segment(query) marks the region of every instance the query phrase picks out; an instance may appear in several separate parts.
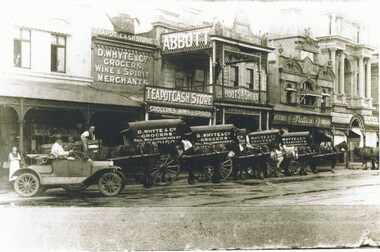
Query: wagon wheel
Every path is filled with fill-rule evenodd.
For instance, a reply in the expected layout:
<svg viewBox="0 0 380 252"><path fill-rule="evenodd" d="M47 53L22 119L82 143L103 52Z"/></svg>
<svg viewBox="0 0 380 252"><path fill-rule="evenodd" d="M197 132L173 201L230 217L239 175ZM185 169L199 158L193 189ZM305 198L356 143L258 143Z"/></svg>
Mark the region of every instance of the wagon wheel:
<svg viewBox="0 0 380 252"><path fill-rule="evenodd" d="M290 174L293 175L298 174L303 166L302 162L294 160L290 163L290 164L288 169ZM306 170L306 167L305 168Z"/></svg>
<svg viewBox="0 0 380 252"><path fill-rule="evenodd" d="M277 162L269 161L267 163L267 172L268 176L276 176L277 178L277 170L278 170L277 166Z"/></svg>
<svg viewBox="0 0 380 252"><path fill-rule="evenodd" d="M151 174L153 184L158 185L168 185L172 183L178 178L180 170L180 167L178 163L178 160L174 158L169 154L162 154L158 160L152 165L150 176Z"/></svg>
<svg viewBox="0 0 380 252"><path fill-rule="evenodd" d="M89 185L83 183L79 183L77 184L71 184L61 185L62 188L68 191L81 191L87 188Z"/></svg>
<svg viewBox="0 0 380 252"><path fill-rule="evenodd" d="M246 166L248 167L244 167L245 173L246 174L248 178L256 178L257 176L257 169L256 169L252 166Z"/></svg>
<svg viewBox="0 0 380 252"><path fill-rule="evenodd" d="M229 177L232 172L232 160L228 157L226 157L220 164L220 172L221 178L220 176L220 181L224 181L225 180ZM207 175L209 179L212 179L213 175L214 175L215 167L212 165L205 165L204 168Z"/></svg>
<svg viewBox="0 0 380 252"><path fill-rule="evenodd" d="M37 176L31 173L27 172L24 173L18 176L14 184L14 188L17 194L21 196L22 197L31 197L37 194L40 188L40 184L39 180Z"/></svg>
<svg viewBox="0 0 380 252"><path fill-rule="evenodd" d="M200 168L196 169L193 173L195 179L200 182L207 182L209 180L209 176L207 171L214 168L213 167L213 166L209 164L207 164Z"/></svg>
<svg viewBox="0 0 380 252"><path fill-rule="evenodd" d="M106 196L114 196L121 192L125 186L125 182L123 178L117 173L104 173L100 178L98 182L98 186L101 193Z"/></svg>

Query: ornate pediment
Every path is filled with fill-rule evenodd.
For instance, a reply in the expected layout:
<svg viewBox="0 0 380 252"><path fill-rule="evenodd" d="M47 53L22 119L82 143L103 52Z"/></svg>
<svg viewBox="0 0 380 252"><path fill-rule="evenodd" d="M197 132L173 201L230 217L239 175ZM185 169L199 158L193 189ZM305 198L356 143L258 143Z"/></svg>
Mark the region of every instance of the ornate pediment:
<svg viewBox="0 0 380 252"><path fill-rule="evenodd" d="M319 79L334 80L335 78L335 76L331 69L330 69L326 67L322 68L319 72L318 75L317 75Z"/></svg>
<svg viewBox="0 0 380 252"><path fill-rule="evenodd" d="M302 68L303 72L308 74L309 75L317 75L317 74L319 70L319 66L313 63L311 59L308 57L306 57L301 63Z"/></svg>
<svg viewBox="0 0 380 252"><path fill-rule="evenodd" d="M282 70L285 71L298 73L302 73L302 69L298 62L293 59L289 59L285 61L282 66Z"/></svg>

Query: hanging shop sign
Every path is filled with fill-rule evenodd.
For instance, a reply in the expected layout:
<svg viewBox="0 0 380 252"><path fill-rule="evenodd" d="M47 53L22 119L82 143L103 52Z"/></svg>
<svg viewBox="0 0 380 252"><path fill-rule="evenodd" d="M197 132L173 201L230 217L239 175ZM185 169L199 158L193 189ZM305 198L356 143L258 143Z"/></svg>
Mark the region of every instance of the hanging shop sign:
<svg viewBox="0 0 380 252"><path fill-rule="evenodd" d="M211 48L210 37L209 39L209 34L211 30L211 26L203 28L183 31L179 32L163 34L161 36L162 42L161 40L162 46L162 54L180 52L187 51L191 51L208 48Z"/></svg>
<svg viewBox="0 0 380 252"><path fill-rule="evenodd" d="M94 54L92 71L93 73L93 85L102 89L106 89L112 91L135 92L145 86L153 83L153 53L149 53L130 49L123 47L108 46L96 44L93 53Z"/></svg>
<svg viewBox="0 0 380 252"><path fill-rule="evenodd" d="M258 103L260 99L260 93L256 91L254 91L241 87L234 87L236 88L228 87L224 87L223 92L223 99L226 100L234 101L247 102L251 102Z"/></svg>
<svg viewBox="0 0 380 252"><path fill-rule="evenodd" d="M341 113L331 112L332 119L332 123L346 124L350 124L351 120L353 115L351 114Z"/></svg>
<svg viewBox="0 0 380 252"><path fill-rule="evenodd" d="M330 128L331 126L331 118L327 117L323 117L318 115L306 115L287 113L283 113L275 112L274 115L273 123L276 124L284 124L291 125L304 126L313 127L326 128Z"/></svg>

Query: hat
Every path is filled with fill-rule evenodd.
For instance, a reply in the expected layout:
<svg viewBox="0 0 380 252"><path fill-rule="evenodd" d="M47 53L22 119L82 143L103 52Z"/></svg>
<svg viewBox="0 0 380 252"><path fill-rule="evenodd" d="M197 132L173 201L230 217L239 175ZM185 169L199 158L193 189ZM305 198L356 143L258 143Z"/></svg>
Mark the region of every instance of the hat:
<svg viewBox="0 0 380 252"><path fill-rule="evenodd" d="M74 142L74 138L73 137L69 137L68 140L70 142Z"/></svg>

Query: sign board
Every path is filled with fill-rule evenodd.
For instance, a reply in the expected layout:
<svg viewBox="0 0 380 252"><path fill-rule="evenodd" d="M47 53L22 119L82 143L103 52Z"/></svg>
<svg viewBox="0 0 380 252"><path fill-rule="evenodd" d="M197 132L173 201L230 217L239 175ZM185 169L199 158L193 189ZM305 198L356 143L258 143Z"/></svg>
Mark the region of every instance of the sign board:
<svg viewBox="0 0 380 252"><path fill-rule="evenodd" d="M255 91L242 87L224 87L223 92L223 99L226 100L230 100L235 101L259 103L260 99L260 95L259 91Z"/></svg>
<svg viewBox="0 0 380 252"><path fill-rule="evenodd" d="M289 133L289 135L284 134L282 140L283 138L283 141L284 145L289 146L308 146L310 143L310 136L307 131L307 133L305 134L300 134L300 135Z"/></svg>
<svg viewBox="0 0 380 252"><path fill-rule="evenodd" d="M178 32L163 34L161 35L162 43L162 54L189 51L193 51L212 47L209 36L211 30L211 26L202 28L189 30Z"/></svg>
<svg viewBox="0 0 380 252"><path fill-rule="evenodd" d="M274 115L273 123L275 124L279 124L296 125L313 127L326 128L330 128L331 126L331 118L317 115L307 115L299 114L287 113L275 112Z"/></svg>
<svg viewBox="0 0 380 252"><path fill-rule="evenodd" d="M215 145L218 144L229 144L233 142L231 138L231 132L234 127L233 125L215 125L211 126L201 126L191 127L193 134L193 142L195 146Z"/></svg>
<svg viewBox="0 0 380 252"><path fill-rule="evenodd" d="M378 128L379 124L378 117L372 116L363 116L365 125L377 126Z"/></svg>
<svg viewBox="0 0 380 252"><path fill-rule="evenodd" d="M276 141L276 135L280 134L279 133L279 130L268 130L266 131L262 131L250 133L249 136L248 134L249 138L250 144L254 145L259 144L257 145L263 144L267 144L271 142Z"/></svg>
<svg viewBox="0 0 380 252"><path fill-rule="evenodd" d="M332 120L333 123L346 124L350 124L352 118L352 114L348 114L342 113L331 112Z"/></svg>
<svg viewBox="0 0 380 252"><path fill-rule="evenodd" d="M112 30L103 29L99 28L92 28L92 33L94 34L103 36L111 38L124 40L126 41L142 43L152 45L154 44L154 42L153 38L146 37L133 34L120 33Z"/></svg>
<svg viewBox="0 0 380 252"><path fill-rule="evenodd" d="M183 108L178 108L161 106L149 105L148 110L148 112L153 113L160 114L173 115L184 116L195 117L199 117L212 118L213 116L212 112L208 111L196 110L187 109Z"/></svg>
<svg viewBox="0 0 380 252"><path fill-rule="evenodd" d="M191 107L199 109L213 109L213 96L210 94L194 92L163 88L153 87L145 87L145 102L155 104L175 106L187 108Z"/></svg>
<svg viewBox="0 0 380 252"><path fill-rule="evenodd" d="M131 50L126 47L117 47L109 45L96 44L93 53L93 64L92 69L93 81L93 85L103 90L120 91L131 93L141 89L142 87L153 83L153 53L148 53L143 51Z"/></svg>

